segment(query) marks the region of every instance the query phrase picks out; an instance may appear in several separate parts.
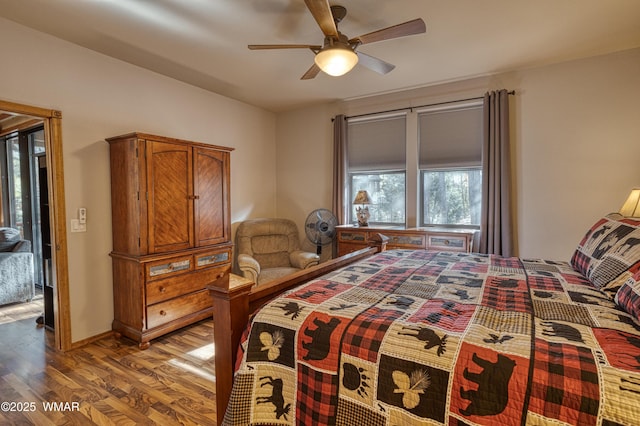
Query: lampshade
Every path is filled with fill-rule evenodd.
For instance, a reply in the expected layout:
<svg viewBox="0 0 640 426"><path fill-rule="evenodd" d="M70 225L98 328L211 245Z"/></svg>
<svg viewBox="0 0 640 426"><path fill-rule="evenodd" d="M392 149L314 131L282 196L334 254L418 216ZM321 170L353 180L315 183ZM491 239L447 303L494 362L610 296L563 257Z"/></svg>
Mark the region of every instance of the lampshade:
<svg viewBox="0 0 640 426"><path fill-rule="evenodd" d="M640 217L640 188L634 188L621 208L619 212L622 216L629 217Z"/></svg>
<svg viewBox="0 0 640 426"><path fill-rule="evenodd" d="M339 44L334 45L334 46L324 49L317 53L314 60L317 66L324 72L332 76L340 76L345 74L351 70L358 62L358 56L354 51L346 46Z"/></svg>
<svg viewBox="0 0 640 426"><path fill-rule="evenodd" d="M366 190L359 190L353 202L353 204L371 204L371 200Z"/></svg>

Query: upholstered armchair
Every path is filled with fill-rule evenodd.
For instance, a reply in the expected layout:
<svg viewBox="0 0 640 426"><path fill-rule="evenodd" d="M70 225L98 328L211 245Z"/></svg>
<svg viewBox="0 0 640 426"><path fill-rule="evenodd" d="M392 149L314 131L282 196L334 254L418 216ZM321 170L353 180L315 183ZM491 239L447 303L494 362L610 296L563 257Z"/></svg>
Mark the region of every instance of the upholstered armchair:
<svg viewBox="0 0 640 426"><path fill-rule="evenodd" d="M318 264L320 259L317 254L303 251L301 249L298 231L294 222L288 219L272 218L250 219L239 224L236 234L236 242L238 266L245 278L252 280L257 284L261 284Z"/></svg>
<svg viewBox="0 0 640 426"><path fill-rule="evenodd" d="M19 231L13 228L0 228L0 305L18 302L30 301L35 296L33 255L31 252L31 245L30 241L20 239Z"/></svg>

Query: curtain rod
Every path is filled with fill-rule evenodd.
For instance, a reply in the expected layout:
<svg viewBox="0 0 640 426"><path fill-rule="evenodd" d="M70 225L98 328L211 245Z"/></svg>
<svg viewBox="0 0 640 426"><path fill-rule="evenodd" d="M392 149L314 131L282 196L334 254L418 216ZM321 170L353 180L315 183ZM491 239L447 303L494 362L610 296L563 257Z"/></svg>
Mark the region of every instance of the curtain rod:
<svg viewBox="0 0 640 426"><path fill-rule="evenodd" d="M409 107L400 108L381 111L350 116L345 116L345 119L364 117L374 115L396 112L401 111L411 110L422 108L434 106L444 105L454 103L470 101L476 100L480 100L484 99L484 95L479 97L476 97L464 99L435 103ZM515 89L507 92L508 95L515 95ZM330 120L334 121L335 117Z"/></svg>

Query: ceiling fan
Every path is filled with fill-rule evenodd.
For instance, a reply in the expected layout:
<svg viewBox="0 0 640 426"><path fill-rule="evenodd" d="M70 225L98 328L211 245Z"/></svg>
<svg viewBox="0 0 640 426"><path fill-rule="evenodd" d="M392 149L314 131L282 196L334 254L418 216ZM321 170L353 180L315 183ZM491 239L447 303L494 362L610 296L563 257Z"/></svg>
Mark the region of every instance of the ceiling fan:
<svg viewBox="0 0 640 426"><path fill-rule="evenodd" d="M318 24L325 36L323 45L291 44L252 44L247 47L252 50L273 49L290 49L307 48L314 52L315 56L314 63L301 78L303 80L315 78L321 70L332 76L340 76L350 71L358 62L364 66L381 74L385 74L394 69L395 65L358 51L357 48L362 45L427 32L423 19L419 18L362 35L350 39L338 30L337 25L347 14L346 8L339 5L330 6L328 0L305 0L306 5Z"/></svg>

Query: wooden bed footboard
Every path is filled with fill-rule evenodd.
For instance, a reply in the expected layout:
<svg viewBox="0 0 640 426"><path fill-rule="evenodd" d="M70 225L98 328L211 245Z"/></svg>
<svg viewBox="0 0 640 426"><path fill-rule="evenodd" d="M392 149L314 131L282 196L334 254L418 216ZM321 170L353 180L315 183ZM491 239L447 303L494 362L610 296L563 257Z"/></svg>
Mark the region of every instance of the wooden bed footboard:
<svg viewBox="0 0 640 426"><path fill-rule="evenodd" d="M214 333L216 390L216 406L218 426L222 423L231 392L239 342L251 314L262 305L287 290L340 268L368 257L374 254L385 250L388 238L379 234L372 242L372 246L328 261L280 279L275 280L260 286L254 286L252 282L241 278L232 278L228 275L208 286L213 302Z"/></svg>

